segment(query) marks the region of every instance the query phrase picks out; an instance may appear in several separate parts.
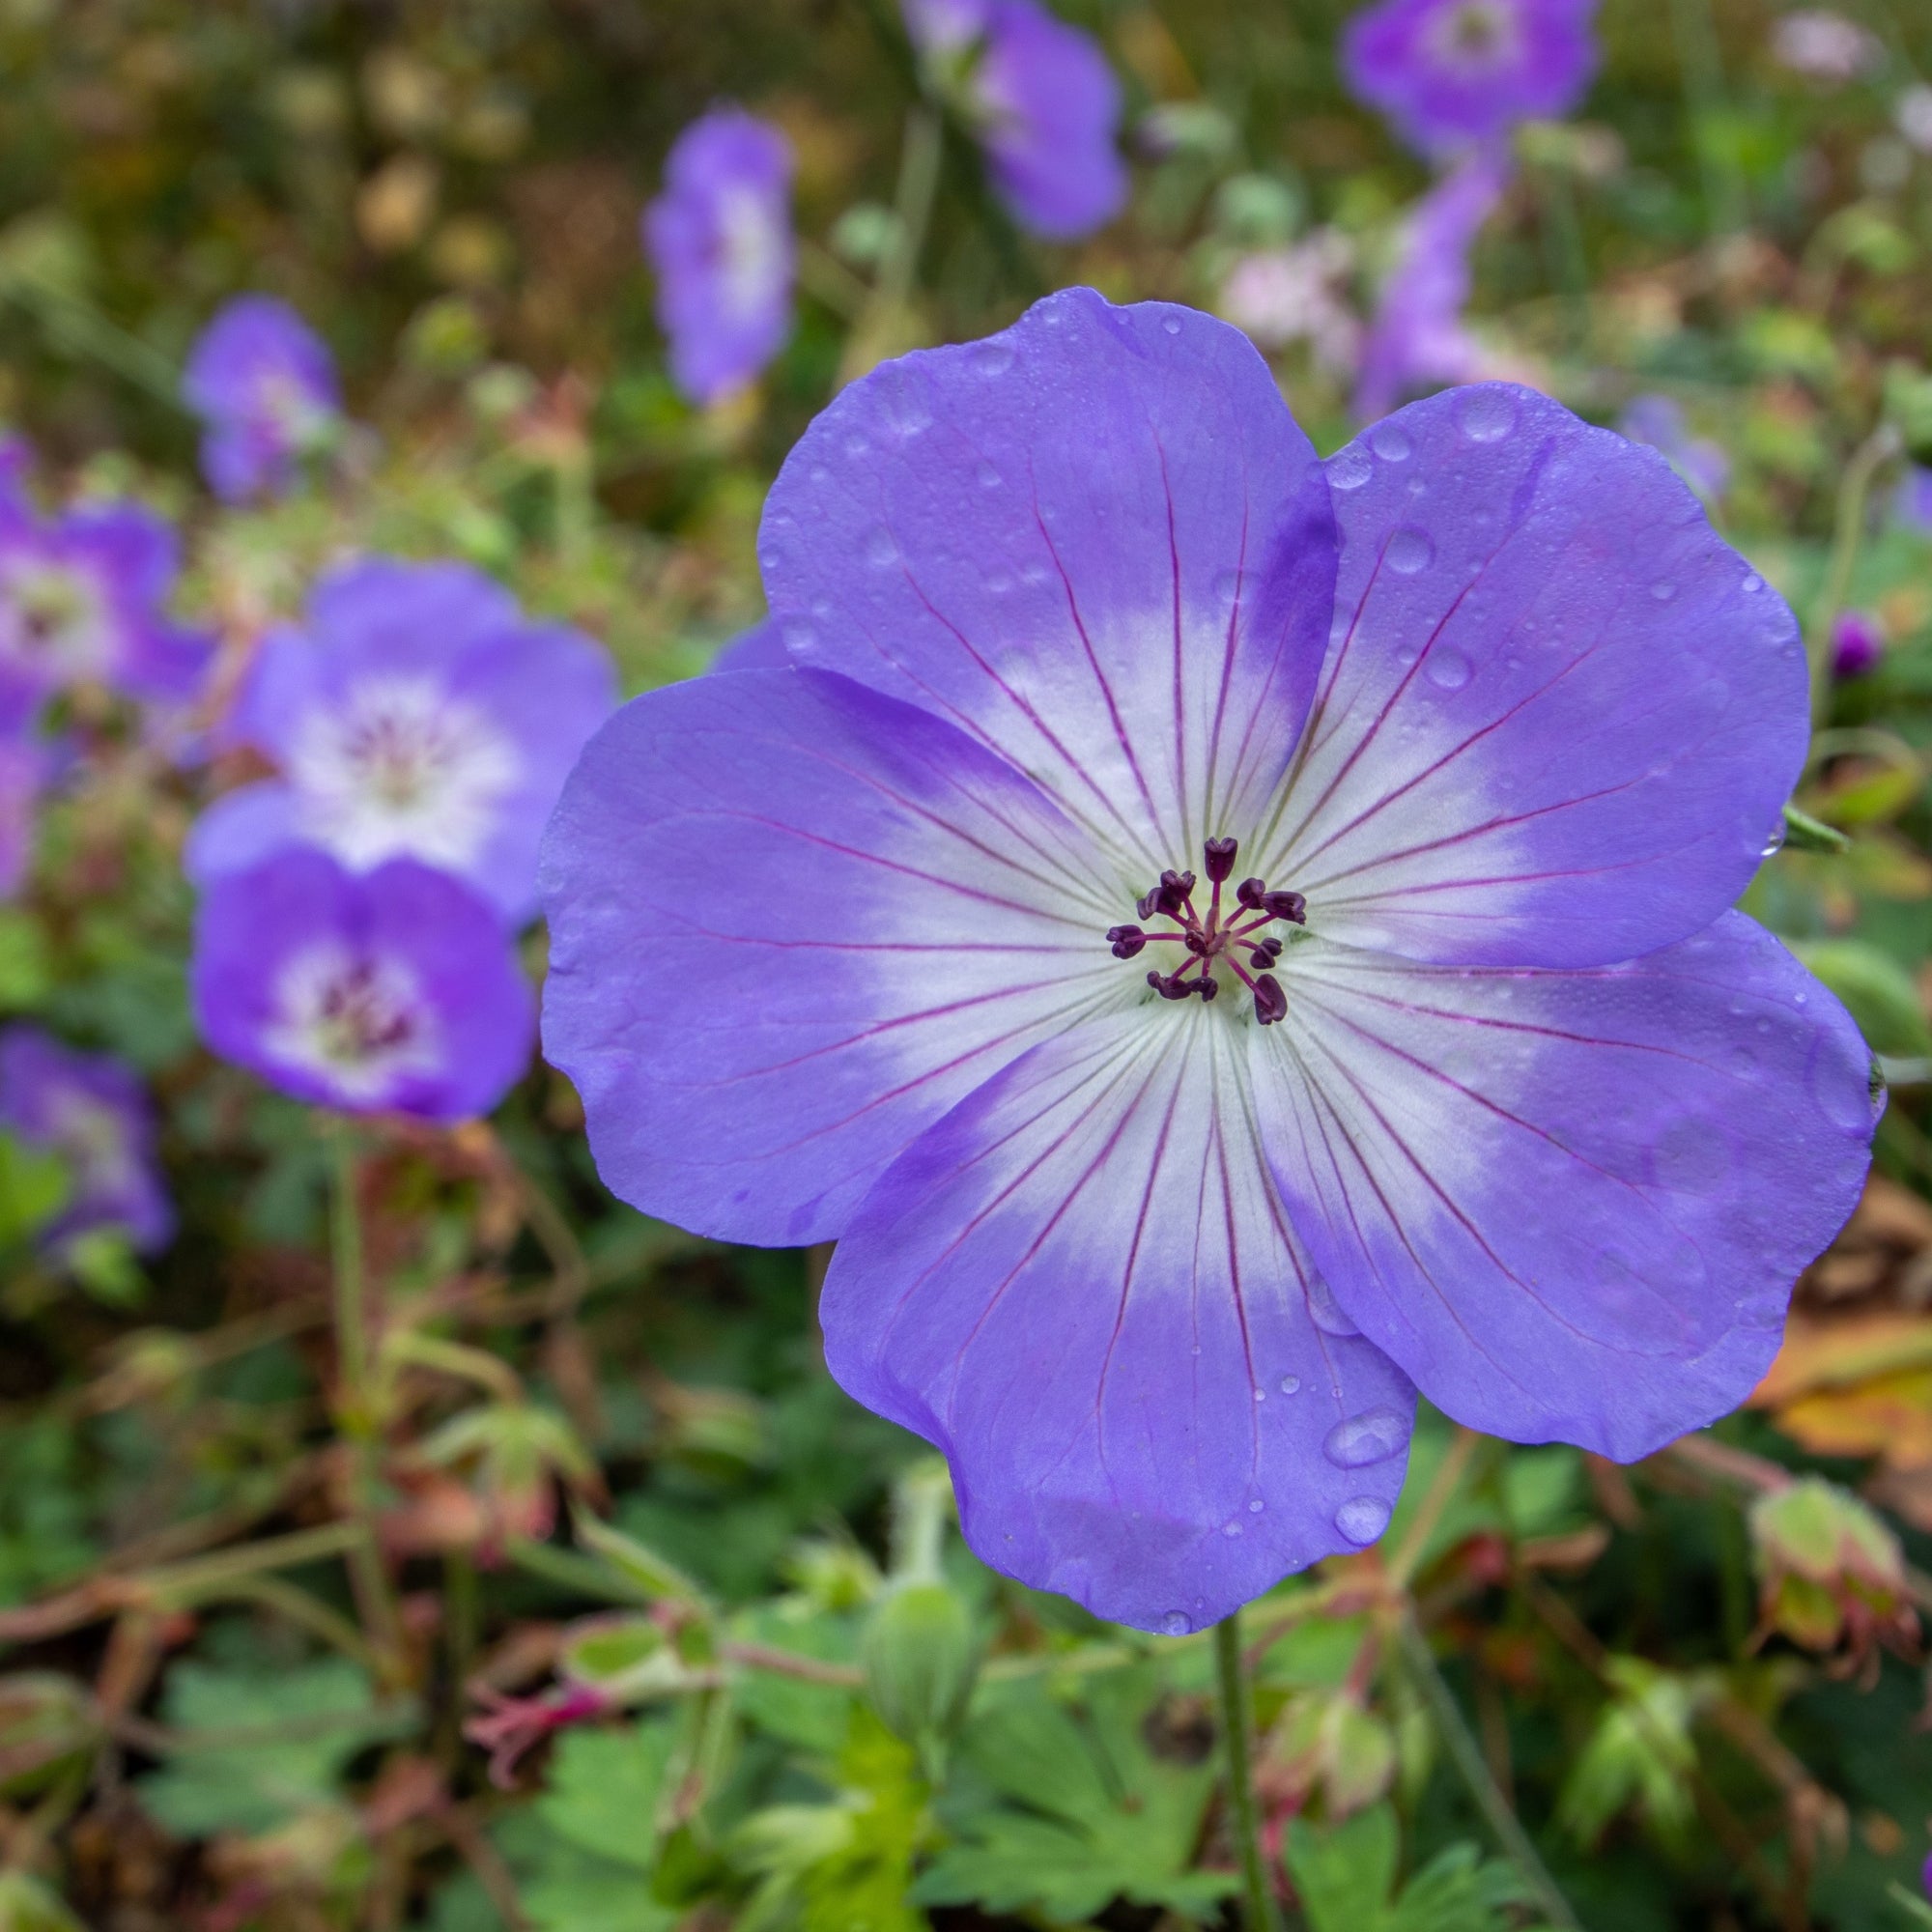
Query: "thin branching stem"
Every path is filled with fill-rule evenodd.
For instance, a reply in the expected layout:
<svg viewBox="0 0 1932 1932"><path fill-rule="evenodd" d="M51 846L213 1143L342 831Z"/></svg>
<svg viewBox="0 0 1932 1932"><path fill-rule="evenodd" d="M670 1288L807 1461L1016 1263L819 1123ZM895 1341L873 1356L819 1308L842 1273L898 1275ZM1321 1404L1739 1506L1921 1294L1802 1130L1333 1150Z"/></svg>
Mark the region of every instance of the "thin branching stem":
<svg viewBox="0 0 1932 1932"><path fill-rule="evenodd" d="M1248 1680L1240 1644L1238 1612L1232 1613L1214 1627L1214 1640L1227 1758L1230 1818L1239 1850L1246 1899L1246 1932L1281 1932L1282 1921L1266 1871L1260 1839L1260 1823L1251 1776L1251 1758L1253 1730Z"/></svg>

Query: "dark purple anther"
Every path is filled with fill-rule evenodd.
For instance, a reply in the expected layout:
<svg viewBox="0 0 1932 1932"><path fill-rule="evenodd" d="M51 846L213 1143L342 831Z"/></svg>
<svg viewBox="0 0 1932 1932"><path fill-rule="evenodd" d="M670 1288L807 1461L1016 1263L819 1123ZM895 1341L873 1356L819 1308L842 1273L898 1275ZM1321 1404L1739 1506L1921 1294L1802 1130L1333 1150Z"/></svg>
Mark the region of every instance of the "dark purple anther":
<svg viewBox="0 0 1932 1932"><path fill-rule="evenodd" d="M1218 981L1211 977L1204 977L1201 980L1190 986L1189 990L1198 990L1205 1004L1212 1001L1217 996L1219 989Z"/></svg>
<svg viewBox="0 0 1932 1932"><path fill-rule="evenodd" d="M1284 949L1283 942L1276 938L1271 937L1251 943L1251 948L1257 958L1269 965L1279 959Z"/></svg>
<svg viewBox="0 0 1932 1932"><path fill-rule="evenodd" d="M1290 891L1272 891L1263 894L1262 906L1271 917L1301 924L1306 924L1305 911L1306 901L1303 895Z"/></svg>
<svg viewBox="0 0 1932 1932"><path fill-rule="evenodd" d="M1238 903L1249 910L1260 910L1267 890L1264 881L1255 876L1240 881L1236 890L1236 896Z"/></svg>
<svg viewBox="0 0 1932 1932"><path fill-rule="evenodd" d="M1208 941L1200 930L1192 930L1185 933L1183 942L1188 952L1197 955L1205 954L1208 949Z"/></svg>
<svg viewBox="0 0 1932 1932"><path fill-rule="evenodd" d="M1153 916L1160 907L1160 890L1157 886L1154 890L1141 896L1136 902L1137 916L1144 920Z"/></svg>
<svg viewBox="0 0 1932 1932"><path fill-rule="evenodd" d="M1234 838L1208 838L1204 847L1207 877L1211 883L1218 884L1231 877L1237 851L1237 842Z"/></svg>
<svg viewBox="0 0 1932 1932"><path fill-rule="evenodd" d="M1280 984L1270 974L1264 973L1256 977L1254 983L1254 998L1256 1016L1259 1024L1265 1026L1278 1022L1285 1017L1287 1010L1287 997Z"/></svg>
<svg viewBox="0 0 1932 1932"><path fill-rule="evenodd" d="M1196 882L1195 875L1190 871L1180 873L1171 868L1162 872L1156 892L1158 910L1171 917L1179 917Z"/></svg>
<svg viewBox="0 0 1932 1932"><path fill-rule="evenodd" d="M1144 949L1147 935L1138 925L1124 924L1108 928L1107 936L1114 956L1122 959L1132 958Z"/></svg>

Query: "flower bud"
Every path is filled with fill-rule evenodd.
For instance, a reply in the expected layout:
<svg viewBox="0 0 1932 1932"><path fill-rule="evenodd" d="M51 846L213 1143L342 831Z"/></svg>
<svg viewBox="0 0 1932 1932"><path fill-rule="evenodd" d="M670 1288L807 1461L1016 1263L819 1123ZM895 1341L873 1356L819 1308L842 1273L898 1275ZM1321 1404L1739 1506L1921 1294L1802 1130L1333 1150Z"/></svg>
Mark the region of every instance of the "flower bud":
<svg viewBox="0 0 1932 1932"><path fill-rule="evenodd" d="M1389 1726L1348 1690L1314 1690L1297 1694L1287 1704L1270 1737L1259 1776L1272 1806L1280 1802L1298 1811L1319 1788L1329 1820L1340 1820L1379 1800L1390 1788L1396 1766L1395 1739Z"/></svg>
<svg viewBox="0 0 1932 1932"><path fill-rule="evenodd" d="M942 1582L912 1580L892 1586L879 1602L864 1637L862 1656L869 1699L887 1728L917 1750L930 1775L936 1775L947 1743L963 1721L978 1674L979 1655L968 1608L956 1594Z"/></svg>
<svg viewBox="0 0 1932 1932"><path fill-rule="evenodd" d="M45 1790L96 1748L102 1736L98 1711L84 1685L52 1671L34 1671L0 1678L0 1795L15 1800Z"/></svg>
<svg viewBox="0 0 1932 1932"><path fill-rule="evenodd" d="M1813 1476L1759 1497L1749 1519L1760 1583L1761 1635L1776 1631L1802 1646L1826 1653L1845 1644L1848 1664L1876 1665L1876 1643L1902 1652L1916 1643L1918 1623L1907 1598L1902 1555L1896 1539L1877 1515L1849 1492Z"/></svg>

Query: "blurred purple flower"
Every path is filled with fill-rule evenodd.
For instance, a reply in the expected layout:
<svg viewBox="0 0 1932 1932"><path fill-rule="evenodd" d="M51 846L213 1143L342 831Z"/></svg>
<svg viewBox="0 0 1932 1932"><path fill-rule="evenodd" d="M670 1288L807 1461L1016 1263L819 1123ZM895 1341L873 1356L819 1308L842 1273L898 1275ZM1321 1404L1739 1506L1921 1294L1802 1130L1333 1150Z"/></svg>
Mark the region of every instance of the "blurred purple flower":
<svg viewBox="0 0 1932 1932"><path fill-rule="evenodd" d="M1919 534L1932 536L1932 467L1908 463L1892 498L1893 520Z"/></svg>
<svg viewBox="0 0 1932 1932"><path fill-rule="evenodd" d="M758 548L791 667L699 678L638 698L588 746L546 839L546 1051L578 1084L606 1182L646 1211L723 1238L779 1245L838 1239L821 1307L831 1370L848 1391L950 1457L967 1539L993 1567L1142 1629L1198 1629L1320 1555L1375 1542L1400 1491L1414 1391L1485 1432L1636 1458L1741 1401L1776 1351L1791 1282L1859 1198L1874 1123L1865 1045L1833 998L1731 902L1752 875L1806 752L1806 666L1791 613L1711 527L1664 461L1521 388L1489 384L1419 402L1321 465L1246 339L1197 312L1055 295L991 341L911 355L848 386L800 440L769 497Z"/></svg>
<svg viewBox="0 0 1932 1932"><path fill-rule="evenodd" d="M1361 327L1340 291L1353 264L1353 248L1345 235L1323 227L1289 246L1246 255L1237 261L1222 285L1217 308L1222 317L1243 330L1263 349L1278 349L1297 341L1307 341L1318 363L1336 375L1352 372L1360 347Z"/></svg>
<svg viewBox="0 0 1932 1932"><path fill-rule="evenodd" d="M779 668L788 665L789 657L778 625L768 618L744 632L722 647L710 667L713 672Z"/></svg>
<svg viewBox="0 0 1932 1932"><path fill-rule="evenodd" d="M0 900L16 895L31 871L38 802L55 768L55 750L15 720L0 723Z"/></svg>
<svg viewBox="0 0 1932 1932"><path fill-rule="evenodd" d="M0 478L0 713L15 716L56 691L93 683L148 700L185 699L196 691L213 654L212 639L175 623L165 612L180 575L178 533L159 514L134 502L88 502L51 518L40 515L19 481L23 458Z"/></svg>
<svg viewBox="0 0 1932 1932"><path fill-rule="evenodd" d="M286 494L298 480L302 461L326 446L341 427L342 402L335 367L327 347L292 307L271 297L245 294L223 305L190 351L184 384L186 401L206 424L201 458L205 479L219 497L230 502Z"/></svg>
<svg viewBox="0 0 1932 1932"><path fill-rule="evenodd" d="M934 91L954 103L980 145L996 190L1021 227L1047 240L1077 241L1108 222L1125 203L1128 178L1116 145L1122 111L1119 85L1094 38L1059 20L1036 0L902 0L909 33Z"/></svg>
<svg viewBox="0 0 1932 1932"><path fill-rule="evenodd" d="M753 380L783 346L791 331L795 246L790 220L791 148L779 128L737 108L716 108L683 130L668 153L664 191L643 214L643 242L658 281L658 318L670 345L670 373L689 398L705 406Z"/></svg>
<svg viewBox="0 0 1932 1932"><path fill-rule="evenodd" d="M1921 154L1932 154L1932 85L1917 83L1904 89L1894 105L1893 116L1896 128L1910 146Z"/></svg>
<svg viewBox="0 0 1932 1932"><path fill-rule="evenodd" d="M1486 355L1463 321L1472 283L1470 253L1477 233L1502 198L1512 175L1509 160L1499 147L1491 146L1472 152L1417 202L1405 220L1393 267L1382 287L1364 348L1354 405L1358 418L1373 421L1412 392L1443 384L1466 384L1489 372Z"/></svg>
<svg viewBox="0 0 1932 1932"><path fill-rule="evenodd" d="M1578 104L1595 71L1599 55L1592 25L1597 0L1380 0L1350 20L1341 51L1345 74L1355 96L1388 115L1406 140L1422 152L1437 156L1492 139L1524 120L1560 117Z"/></svg>
<svg viewBox="0 0 1932 1932"><path fill-rule="evenodd" d="M1731 466L1728 454L1719 443L1691 436L1681 404L1667 395L1649 393L1633 398L1620 420L1619 429L1630 440L1658 449L1694 491L1707 501L1721 497L1729 483Z"/></svg>
<svg viewBox="0 0 1932 1932"><path fill-rule="evenodd" d="M1833 618L1831 633L1833 675L1842 679L1860 678L1874 669L1884 655L1887 640L1884 627L1874 612L1861 610L1842 611Z"/></svg>
<svg viewBox="0 0 1932 1932"><path fill-rule="evenodd" d="M1775 60L1788 71L1831 85L1846 83L1875 70L1884 60L1884 47L1867 30L1839 14L1824 10L1803 10L1780 16L1773 30L1771 44Z"/></svg>
<svg viewBox="0 0 1932 1932"><path fill-rule="evenodd" d="M270 852L298 843L316 844L359 870L404 856L460 874L514 921L533 905L536 853L545 821L579 750L617 702L613 668L603 649L573 628L526 619L508 591L468 565L368 558L341 566L316 585L303 625L266 639L232 719L233 733L275 760L281 776L242 786L211 806L191 834L186 856L188 874L201 883L249 867Z"/></svg>
<svg viewBox="0 0 1932 1932"><path fill-rule="evenodd" d="M138 1252L153 1252L166 1245L174 1231L174 1213L156 1159L156 1129L151 1103L139 1076L115 1056L71 1050L36 1027L17 1023L0 1032L0 1128L28 1146L57 1154L68 1169L71 1191L66 1205L42 1238L53 1250L80 1236L99 1230L118 1230Z"/></svg>
<svg viewBox="0 0 1932 1932"><path fill-rule="evenodd" d="M292 849L209 886L197 915L190 980L197 1022L211 1048L298 1099L353 1112L393 1111L445 1123L489 1112L526 1068L533 1040L533 997L495 909L459 880L403 859L363 873L350 873L320 850Z"/></svg>

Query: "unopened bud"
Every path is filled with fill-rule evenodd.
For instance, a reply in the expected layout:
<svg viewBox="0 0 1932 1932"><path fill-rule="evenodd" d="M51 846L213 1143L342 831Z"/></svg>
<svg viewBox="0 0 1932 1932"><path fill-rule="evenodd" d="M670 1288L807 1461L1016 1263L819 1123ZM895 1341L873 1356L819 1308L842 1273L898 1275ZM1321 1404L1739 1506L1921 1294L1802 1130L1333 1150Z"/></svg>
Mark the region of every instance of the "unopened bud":
<svg viewBox="0 0 1932 1932"><path fill-rule="evenodd" d="M916 1748L930 1775L936 1775L946 1745L963 1721L978 1675L979 1656L968 1607L950 1587L935 1581L910 1581L891 1587L877 1605L861 1647L867 1691L875 1711L890 1731Z"/></svg>
<svg viewBox="0 0 1932 1932"><path fill-rule="evenodd" d="M1904 1651L1916 1643L1918 1623L1907 1598L1903 1557L1895 1537L1872 1510L1848 1492L1820 1478L1809 1477L1761 1496L1750 1511L1750 1525L1760 1581L1760 1613L1764 1632L1776 1631L1806 1648L1828 1652L1845 1643L1854 1662L1875 1662L1874 1644Z"/></svg>

